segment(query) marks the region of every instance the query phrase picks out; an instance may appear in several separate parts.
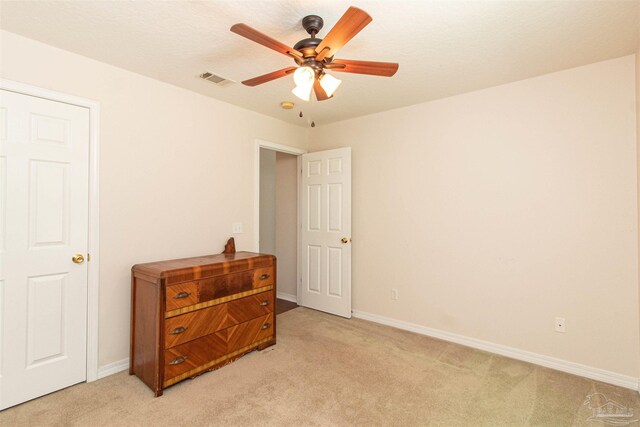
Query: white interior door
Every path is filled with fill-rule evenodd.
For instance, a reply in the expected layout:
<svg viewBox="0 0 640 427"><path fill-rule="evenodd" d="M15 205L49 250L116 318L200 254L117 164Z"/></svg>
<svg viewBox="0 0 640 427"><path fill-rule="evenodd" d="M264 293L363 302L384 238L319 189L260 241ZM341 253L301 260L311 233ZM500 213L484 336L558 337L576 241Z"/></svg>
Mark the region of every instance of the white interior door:
<svg viewBox="0 0 640 427"><path fill-rule="evenodd" d="M301 288L298 299L300 305L349 318L351 315L351 148L342 148L302 155L301 200L300 216L301 220L300 251L299 257L301 265Z"/></svg>
<svg viewBox="0 0 640 427"><path fill-rule="evenodd" d="M0 410L86 380L87 261L71 260L75 253L87 257L88 235L88 189L89 111L85 108L1 90L0 95L0 247Z"/></svg>

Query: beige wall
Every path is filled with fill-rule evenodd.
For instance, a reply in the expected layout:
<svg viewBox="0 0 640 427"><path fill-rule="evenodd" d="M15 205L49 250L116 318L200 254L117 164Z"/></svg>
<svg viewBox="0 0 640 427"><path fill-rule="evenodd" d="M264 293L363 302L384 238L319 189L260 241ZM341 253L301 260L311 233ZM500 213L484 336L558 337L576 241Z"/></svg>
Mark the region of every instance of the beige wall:
<svg viewBox="0 0 640 427"><path fill-rule="evenodd" d="M296 279L297 275L297 172L297 156L279 152L276 155L276 251L278 267L278 292L285 293L291 295L297 295Z"/></svg>
<svg viewBox="0 0 640 427"><path fill-rule="evenodd" d="M353 309L359 310L570 361L638 378L639 368L638 254L634 85L634 55L453 97L318 127L310 132L312 151L348 146L353 148ZM554 332L554 316L566 317L567 333ZM399 300L391 301L390 287L399 289Z"/></svg>
<svg viewBox="0 0 640 427"><path fill-rule="evenodd" d="M179 88L2 31L0 35L1 77L69 94L96 100L101 103L100 152L100 304L99 362L100 366L128 358L129 329L130 266L140 262L221 252L225 241L231 234L231 224L236 221L243 222L244 233L235 236L238 250L253 250L254 158L256 138L293 146L305 145L307 130Z"/></svg>
<svg viewBox="0 0 640 427"><path fill-rule="evenodd" d="M276 254L276 152L272 150L260 148L260 167L259 216L259 249L260 253Z"/></svg>

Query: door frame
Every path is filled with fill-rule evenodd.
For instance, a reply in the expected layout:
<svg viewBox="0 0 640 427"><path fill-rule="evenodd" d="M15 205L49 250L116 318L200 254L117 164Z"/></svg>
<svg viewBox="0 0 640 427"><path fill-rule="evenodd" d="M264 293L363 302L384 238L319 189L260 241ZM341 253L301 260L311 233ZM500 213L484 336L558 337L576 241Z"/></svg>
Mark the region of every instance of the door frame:
<svg viewBox="0 0 640 427"><path fill-rule="evenodd" d="M89 214L88 246L89 261L87 265L88 270L87 307L87 337L86 354L87 358L86 375L86 383L98 380L99 289L99 149L99 131L100 105L98 101L66 94L11 80L0 78L0 88L12 92L82 107L89 109Z"/></svg>
<svg viewBox="0 0 640 427"><path fill-rule="evenodd" d="M297 170L301 170L301 155L306 154L308 150L267 141L256 138L255 142L254 165L254 251L259 253L259 246L260 202L260 149L264 148L283 153L294 155L297 157ZM296 303L299 301L301 270L299 255L300 247L300 197L300 174L297 174L297 222L296 220L297 234L296 263L297 264L296 279Z"/></svg>

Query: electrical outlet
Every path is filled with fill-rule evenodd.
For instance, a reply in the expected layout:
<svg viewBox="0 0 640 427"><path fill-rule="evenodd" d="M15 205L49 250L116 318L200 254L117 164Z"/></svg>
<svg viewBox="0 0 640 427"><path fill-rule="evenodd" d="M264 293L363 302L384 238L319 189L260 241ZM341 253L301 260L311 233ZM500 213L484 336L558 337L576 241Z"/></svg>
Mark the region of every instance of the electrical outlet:
<svg viewBox="0 0 640 427"><path fill-rule="evenodd" d="M555 320L555 330L556 332L565 333L566 331L566 323L565 318L560 317L556 317Z"/></svg>
<svg viewBox="0 0 640 427"><path fill-rule="evenodd" d="M239 234L243 232L242 222L235 222L233 223L232 224L232 233L235 234Z"/></svg>
<svg viewBox="0 0 640 427"><path fill-rule="evenodd" d="M394 288L392 288L391 291L391 299L394 300L398 300L398 289Z"/></svg>

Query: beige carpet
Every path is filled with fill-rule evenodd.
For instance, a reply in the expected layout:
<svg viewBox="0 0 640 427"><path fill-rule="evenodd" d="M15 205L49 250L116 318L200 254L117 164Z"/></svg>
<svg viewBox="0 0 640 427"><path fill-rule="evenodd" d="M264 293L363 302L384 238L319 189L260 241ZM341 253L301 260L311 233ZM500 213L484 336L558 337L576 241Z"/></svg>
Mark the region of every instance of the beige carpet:
<svg viewBox="0 0 640 427"><path fill-rule="evenodd" d="M593 411L582 402L595 391L640 413L640 398L637 392L600 383L460 346L356 319L347 320L302 308L297 308L278 316L278 345L268 350L252 353L224 368L178 384L166 390L164 396L156 399L144 384L123 372L89 384L78 385L12 408L0 413L0 426L80 425L87 426L110 425L261 425L399 425L487 426L520 425L603 425L599 422L587 421Z"/></svg>

